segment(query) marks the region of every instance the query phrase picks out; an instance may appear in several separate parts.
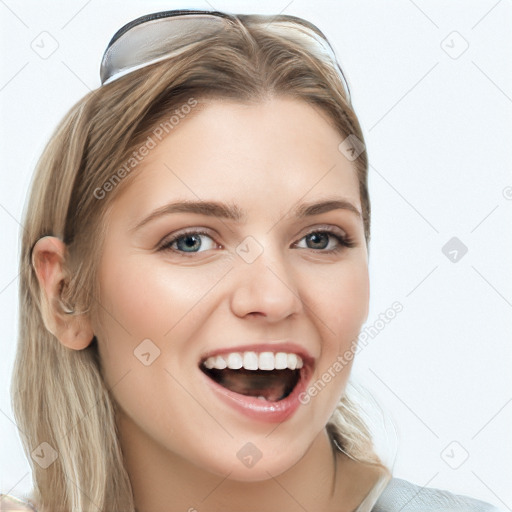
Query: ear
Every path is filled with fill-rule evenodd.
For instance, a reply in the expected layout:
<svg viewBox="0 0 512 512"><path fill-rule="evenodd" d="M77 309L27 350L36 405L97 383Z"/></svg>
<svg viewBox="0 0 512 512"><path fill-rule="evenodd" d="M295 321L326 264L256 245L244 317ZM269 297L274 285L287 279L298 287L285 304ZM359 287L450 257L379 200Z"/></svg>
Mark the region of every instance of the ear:
<svg viewBox="0 0 512 512"><path fill-rule="evenodd" d="M67 347L76 350L84 349L91 343L94 335L89 319L86 315L70 315L65 313L61 301L61 289L68 279L64 269L64 265L66 253L66 246L58 237L47 236L38 240L32 251L32 265L36 273L40 286L43 321L47 329L58 338L61 343Z"/></svg>

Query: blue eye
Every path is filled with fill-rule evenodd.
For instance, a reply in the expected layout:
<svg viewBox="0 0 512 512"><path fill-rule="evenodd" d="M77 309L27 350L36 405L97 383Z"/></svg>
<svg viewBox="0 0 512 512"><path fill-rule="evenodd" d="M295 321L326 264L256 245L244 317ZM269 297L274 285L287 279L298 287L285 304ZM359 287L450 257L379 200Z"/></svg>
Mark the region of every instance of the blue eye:
<svg viewBox="0 0 512 512"><path fill-rule="evenodd" d="M177 252L192 253L203 252L198 249L208 250L211 249L215 246L211 237L207 233L198 231L191 231L189 232L181 233L167 241L158 249L161 250L169 250ZM203 247L202 237L208 238L212 243L206 245L206 247Z"/></svg>
<svg viewBox="0 0 512 512"><path fill-rule="evenodd" d="M355 243L351 239L346 236L343 236L331 229L318 229L309 233L300 240L306 240L306 243L311 242L313 246L306 246L305 248L316 250L327 253L332 253L340 251L345 247L354 247ZM335 243L334 247L330 244L331 240Z"/></svg>
<svg viewBox="0 0 512 512"><path fill-rule="evenodd" d="M346 248L353 247L357 244L347 236L340 235L337 230L330 228L321 228L307 234L294 244L294 246L303 249L309 249L329 254L338 252ZM168 251L178 253L183 256L195 254L218 247L211 236L205 231L190 230L186 232L182 232L165 241L158 249L160 251ZM303 239L306 241L306 246L299 246Z"/></svg>

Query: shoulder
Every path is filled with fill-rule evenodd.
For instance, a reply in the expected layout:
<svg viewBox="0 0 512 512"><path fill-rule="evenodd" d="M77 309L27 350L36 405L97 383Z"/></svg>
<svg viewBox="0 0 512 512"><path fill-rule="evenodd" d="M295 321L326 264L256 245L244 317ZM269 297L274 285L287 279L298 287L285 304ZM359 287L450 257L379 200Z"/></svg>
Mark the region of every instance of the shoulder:
<svg viewBox="0 0 512 512"><path fill-rule="evenodd" d="M18 511L37 512L37 509L28 501L8 494L4 494L0 493L0 512L13 512Z"/></svg>
<svg viewBox="0 0 512 512"><path fill-rule="evenodd" d="M500 510L491 504L463 495L454 494L448 491L420 486L399 478L392 478L382 493L372 509L372 512L484 512L500 512Z"/></svg>

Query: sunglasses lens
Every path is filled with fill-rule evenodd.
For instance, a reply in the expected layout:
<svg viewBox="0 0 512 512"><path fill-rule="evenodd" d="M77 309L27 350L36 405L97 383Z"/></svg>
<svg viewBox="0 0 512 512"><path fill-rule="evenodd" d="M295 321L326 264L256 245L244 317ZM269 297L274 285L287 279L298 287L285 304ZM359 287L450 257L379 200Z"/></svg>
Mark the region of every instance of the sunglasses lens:
<svg viewBox="0 0 512 512"><path fill-rule="evenodd" d="M126 73L164 59L186 46L211 36L225 29L226 25L223 18L215 16L198 14L193 16L189 15L155 19L141 23L127 30L121 35L114 38L104 54L101 64L100 73L102 84L106 83Z"/></svg>

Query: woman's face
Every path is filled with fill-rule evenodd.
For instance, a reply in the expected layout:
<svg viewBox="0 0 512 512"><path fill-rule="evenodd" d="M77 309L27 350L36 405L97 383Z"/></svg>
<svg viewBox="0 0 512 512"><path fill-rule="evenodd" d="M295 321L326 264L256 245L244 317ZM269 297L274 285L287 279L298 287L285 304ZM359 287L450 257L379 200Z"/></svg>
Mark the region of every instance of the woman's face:
<svg viewBox="0 0 512 512"><path fill-rule="evenodd" d="M115 201L109 215L99 274L101 326L95 326L104 377L119 408L120 436L129 442L148 447L174 463L188 464L241 481L256 481L280 474L296 463L322 432L344 390L352 363L342 355L351 348L368 313L369 288L366 247L355 166L337 148L344 138L327 122L326 115L303 101L282 98L252 105L226 101L212 101L185 118L139 162L134 179ZM185 207L174 207L144 223L148 216L167 205L183 202L216 204L189 212ZM357 212L341 205L304 209L328 201L350 203ZM302 357L303 369L293 371L294 361ZM203 363L211 355L206 365L219 367L206 373ZM287 369L265 370L266 363ZM317 383L316 392L304 392ZM237 211L240 218L223 214ZM224 361L234 368L223 369ZM343 245L347 238L354 246Z"/></svg>

